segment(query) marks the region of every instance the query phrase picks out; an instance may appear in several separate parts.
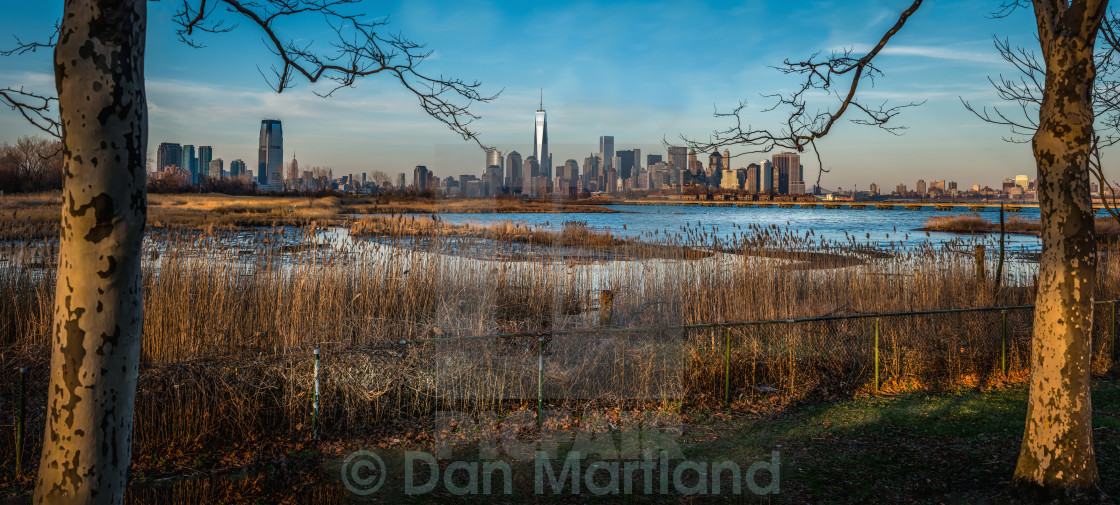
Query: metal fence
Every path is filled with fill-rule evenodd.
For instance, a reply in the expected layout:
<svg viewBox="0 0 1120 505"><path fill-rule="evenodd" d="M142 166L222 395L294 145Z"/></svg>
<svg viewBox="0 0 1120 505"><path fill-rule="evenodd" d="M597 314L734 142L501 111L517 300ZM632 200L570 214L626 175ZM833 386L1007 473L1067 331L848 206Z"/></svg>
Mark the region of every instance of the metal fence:
<svg viewBox="0 0 1120 505"><path fill-rule="evenodd" d="M766 396L797 397L817 392L829 396L861 392L992 384L1026 379L1028 371L1034 306L1024 305L828 316L775 320L628 328L604 328L400 340L425 371L422 381L444 403L500 404L505 401L535 401L539 413L546 400L622 401L635 400L690 401L716 400L728 405L741 398ZM1114 362L1116 300L1095 302L1093 341L1093 371L1102 372Z"/></svg>

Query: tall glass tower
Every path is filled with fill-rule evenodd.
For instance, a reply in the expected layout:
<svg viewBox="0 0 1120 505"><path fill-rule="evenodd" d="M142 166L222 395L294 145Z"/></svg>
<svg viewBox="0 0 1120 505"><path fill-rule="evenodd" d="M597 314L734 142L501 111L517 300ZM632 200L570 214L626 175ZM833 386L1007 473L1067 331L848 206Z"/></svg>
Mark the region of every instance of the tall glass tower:
<svg viewBox="0 0 1120 505"><path fill-rule="evenodd" d="M199 181L198 175L198 159L197 159L194 145L183 145L182 148L183 163L182 167L186 169L190 172L192 178L191 183L196 185Z"/></svg>
<svg viewBox="0 0 1120 505"><path fill-rule="evenodd" d="M264 119L261 123L259 142L258 171L258 184L268 189L277 189L282 188L283 144L281 124L280 120Z"/></svg>
<svg viewBox="0 0 1120 505"><path fill-rule="evenodd" d="M542 90L540 106L535 115L534 151L533 155L538 161L540 165L539 174L542 177L551 177L551 158L548 151L548 142L546 112L543 108L543 90Z"/></svg>
<svg viewBox="0 0 1120 505"><path fill-rule="evenodd" d="M213 150L212 146L198 146L198 169L199 179L203 175L208 175L211 177L216 177L209 172L210 162L213 161Z"/></svg>
<svg viewBox="0 0 1120 505"><path fill-rule="evenodd" d="M613 136L601 136L599 145L600 147L599 152L603 154L603 160L609 165L615 156L615 144ZM617 170L619 167L613 167Z"/></svg>

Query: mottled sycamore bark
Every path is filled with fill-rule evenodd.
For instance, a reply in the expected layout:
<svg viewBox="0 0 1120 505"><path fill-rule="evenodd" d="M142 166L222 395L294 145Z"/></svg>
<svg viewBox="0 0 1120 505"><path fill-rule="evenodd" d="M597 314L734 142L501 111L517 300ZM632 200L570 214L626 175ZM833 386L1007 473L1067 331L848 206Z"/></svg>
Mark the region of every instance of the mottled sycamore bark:
<svg viewBox="0 0 1120 505"><path fill-rule="evenodd" d="M1026 424L1020 454L1014 477L1017 492L1043 501L1080 502L1099 498L1099 478L1093 449L1090 392L1091 334L1096 265L1093 211L1090 196L1088 163L1092 144L1094 115L1091 96L1096 75L1093 59L1094 44L1108 1L1082 1L1036 0L1034 6L1042 52L1047 67L1038 128L1031 142L1038 169L1038 191L1042 224L1042 248L1032 343L1031 378Z"/></svg>
<svg viewBox="0 0 1120 505"><path fill-rule="evenodd" d="M47 421L34 499L36 503L122 503L129 465L133 412L142 325L140 251L146 215L145 158L147 143L147 114L143 71L146 13L146 0L67 0L54 59L64 146L64 178L61 243L56 292Z"/></svg>

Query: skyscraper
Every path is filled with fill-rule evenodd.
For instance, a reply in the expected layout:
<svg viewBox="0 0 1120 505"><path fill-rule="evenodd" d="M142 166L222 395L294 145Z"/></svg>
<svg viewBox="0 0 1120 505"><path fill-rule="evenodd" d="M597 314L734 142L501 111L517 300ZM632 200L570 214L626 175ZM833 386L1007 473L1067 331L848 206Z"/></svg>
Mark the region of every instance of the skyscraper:
<svg viewBox="0 0 1120 505"><path fill-rule="evenodd" d="M687 155L688 151L686 147L668 146L668 161L670 168L670 184L674 186L681 186L681 172L688 169Z"/></svg>
<svg viewBox="0 0 1120 505"><path fill-rule="evenodd" d="M761 186L761 165L757 163L750 163L747 168L747 181L744 189L752 193L759 193Z"/></svg>
<svg viewBox="0 0 1120 505"><path fill-rule="evenodd" d="M265 119L261 121L261 126L259 140L258 169L257 173L258 183L265 189L279 189L282 185L283 147L282 130L280 120Z"/></svg>
<svg viewBox="0 0 1120 505"><path fill-rule="evenodd" d="M778 194L804 193L804 183L801 179L800 155L792 152L779 153L772 156L774 169L777 173Z"/></svg>
<svg viewBox="0 0 1120 505"><path fill-rule="evenodd" d="M613 165L621 179L627 180L636 175L635 166L635 161L637 156L635 150L620 150L615 153L615 158L621 161L618 165Z"/></svg>
<svg viewBox="0 0 1120 505"><path fill-rule="evenodd" d="M208 176L209 177L216 177L210 173L210 162L213 161L213 150L212 146L198 146L198 160L199 174Z"/></svg>
<svg viewBox="0 0 1120 505"><path fill-rule="evenodd" d="M160 144L157 151L156 172L164 171L167 167L182 167L183 159L183 150L179 143L165 143Z"/></svg>
<svg viewBox="0 0 1120 505"><path fill-rule="evenodd" d="M543 108L543 90L542 90L540 106L535 115L534 146L534 158L538 161L539 165L540 176L549 177L551 169L551 158L548 148L548 141L546 112Z"/></svg>
<svg viewBox="0 0 1120 505"><path fill-rule="evenodd" d="M418 165L414 169L414 177L413 188L418 192L422 192L427 188L427 184L429 177L429 171L426 166Z"/></svg>
<svg viewBox="0 0 1120 505"><path fill-rule="evenodd" d="M198 160L196 156L194 145L182 145L182 152L183 159L181 167L189 171L191 175L191 183L198 183Z"/></svg>
<svg viewBox="0 0 1120 505"><path fill-rule="evenodd" d="M213 160L209 162L208 167L208 173L210 178L217 179L221 179L224 168L224 164L223 159L219 158Z"/></svg>
<svg viewBox="0 0 1120 505"><path fill-rule="evenodd" d="M761 181L760 193L769 193L775 190L775 181L773 165L770 160L762 160L760 163L762 176Z"/></svg>
<svg viewBox="0 0 1120 505"><path fill-rule="evenodd" d="M511 151L506 158L506 166L508 167L507 176L507 182L506 186L510 188L510 193L519 192L523 186L523 180L524 176L523 169L523 161L521 155L516 151Z"/></svg>
<svg viewBox="0 0 1120 505"><path fill-rule="evenodd" d="M583 170L584 188L590 191L596 191L600 189L601 155L598 153L591 153L588 158L585 158Z"/></svg>
<svg viewBox="0 0 1120 505"><path fill-rule="evenodd" d="M539 174L539 164L534 156L530 156L524 160L522 170L522 194L532 196L535 188L534 185L534 180Z"/></svg>
<svg viewBox="0 0 1120 505"><path fill-rule="evenodd" d="M620 184L618 179L621 179L621 174L618 167L622 167L624 162L622 156L620 156L621 152L616 152L616 155L612 158L609 169L611 182L607 183L609 191L613 192L618 190L616 185Z"/></svg>
<svg viewBox="0 0 1120 505"><path fill-rule="evenodd" d="M293 154L293 158L289 165L288 173L287 178L287 184L294 187L298 185L299 175L299 166L298 162L294 153Z"/></svg>
<svg viewBox="0 0 1120 505"><path fill-rule="evenodd" d="M230 177L233 178L240 177L245 175L246 167L245 162L241 159L237 159L230 162L229 169Z"/></svg>
<svg viewBox="0 0 1120 505"><path fill-rule="evenodd" d="M574 159L569 159L565 161L563 173L557 175L568 180L569 184L573 185L579 174L578 162Z"/></svg>
<svg viewBox="0 0 1120 505"><path fill-rule="evenodd" d="M503 166L502 152L496 149L486 151L486 167L495 166L502 168Z"/></svg>
<svg viewBox="0 0 1120 505"><path fill-rule="evenodd" d="M602 168L605 169L611 162L615 155L615 145L613 136L600 136L599 153L602 153L602 158L605 164Z"/></svg>

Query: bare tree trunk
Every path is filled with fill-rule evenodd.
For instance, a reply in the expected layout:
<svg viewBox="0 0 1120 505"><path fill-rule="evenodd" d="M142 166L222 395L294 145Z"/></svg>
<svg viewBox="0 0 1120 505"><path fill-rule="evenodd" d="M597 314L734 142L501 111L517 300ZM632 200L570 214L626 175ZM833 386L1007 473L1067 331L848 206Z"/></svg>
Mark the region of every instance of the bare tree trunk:
<svg viewBox="0 0 1120 505"><path fill-rule="evenodd" d="M1093 47L1107 1L1082 1L1067 7L1056 1L1040 0L1034 3L1042 49L1047 69L1039 125L1031 143L1038 167L1039 197L1042 225L1042 248L1032 343L1030 391L1024 435L1014 479L1018 491L1035 499L1071 501L1093 500L1100 497L1099 478L1093 447L1090 366L1096 262L1093 210L1089 190L1089 158L1092 144L1094 115L1091 95L1096 73L1093 61Z"/></svg>
<svg viewBox="0 0 1120 505"><path fill-rule="evenodd" d="M146 215L145 158L147 147L147 116L143 67L147 0L67 0L65 4L60 33L55 50L55 71L64 144L64 178L61 244L56 292L47 423L35 492L35 503L122 503L130 460L133 413L143 317L140 255Z"/></svg>

